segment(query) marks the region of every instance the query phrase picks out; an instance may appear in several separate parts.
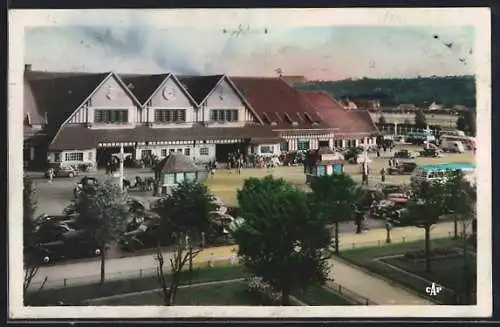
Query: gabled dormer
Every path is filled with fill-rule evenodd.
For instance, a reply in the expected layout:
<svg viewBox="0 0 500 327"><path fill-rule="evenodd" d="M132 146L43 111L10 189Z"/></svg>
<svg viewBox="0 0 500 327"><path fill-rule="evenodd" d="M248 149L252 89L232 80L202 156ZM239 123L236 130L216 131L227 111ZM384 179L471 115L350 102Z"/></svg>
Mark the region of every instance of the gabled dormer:
<svg viewBox="0 0 500 327"><path fill-rule="evenodd" d="M73 94L76 100L84 94L88 95L80 104L76 106L76 110L68 119L65 123L70 124L85 124L88 128L99 129L114 129L131 128L135 127L138 120L138 113L141 107L140 103L131 91L115 73L108 73L97 86L92 89L79 88L87 84L82 82L89 76L80 76L82 83L74 81L68 86L66 91L70 99Z"/></svg>

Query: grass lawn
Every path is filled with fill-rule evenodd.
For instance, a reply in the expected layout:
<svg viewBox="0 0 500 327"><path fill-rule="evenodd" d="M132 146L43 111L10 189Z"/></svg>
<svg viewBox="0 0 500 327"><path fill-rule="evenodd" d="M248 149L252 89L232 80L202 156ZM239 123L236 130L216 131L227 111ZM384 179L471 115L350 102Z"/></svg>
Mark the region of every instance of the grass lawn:
<svg viewBox="0 0 500 327"><path fill-rule="evenodd" d="M352 305L352 303L348 301L336 293L325 288L320 286L315 285L310 287L304 291L295 293L294 296L305 303L312 306L331 306Z"/></svg>
<svg viewBox="0 0 500 327"><path fill-rule="evenodd" d="M424 249L424 241L409 242L411 243L389 245L372 248L365 248L361 249L347 250L342 253L343 258L357 265L361 266L394 282L402 285L417 292L422 295L427 296L425 290L432 281L458 293L463 292L464 285L462 272L463 266L463 258L461 257L435 259L431 263L432 273L425 273L425 261L414 262L401 257L387 258L380 260L375 260L380 257L402 254L408 251ZM431 241L431 248L441 247L460 246L460 241L449 239L436 239ZM445 304L455 304L453 292L445 290L436 295L435 299ZM474 255L468 255L468 259L471 267L476 267L476 260ZM392 268L390 264L398 268L410 272L411 274Z"/></svg>
<svg viewBox="0 0 500 327"><path fill-rule="evenodd" d="M279 167L269 170L265 169L253 168L243 169L240 176L235 170L231 172L225 169L218 169L214 177L209 176L205 183L215 195L219 197L227 206L238 206L236 195L237 189L241 188L245 179L252 177L259 178L272 174L277 178L282 178L292 183L305 189L310 189L305 183L305 176L301 165L296 167ZM471 151L461 154L444 154L444 158L417 158L416 163L421 164L452 162L475 162L475 158ZM382 167L387 167L387 158L381 159L374 158L371 168L373 172L373 176L379 179L379 172ZM352 175L354 179L360 182L361 178L360 169L358 165L347 164L345 167L346 172ZM410 183L410 175L405 175L397 176L387 175L386 183ZM413 146L403 146L400 148L405 148L411 151L418 151L422 148Z"/></svg>
<svg viewBox="0 0 500 327"><path fill-rule="evenodd" d="M179 289L176 300L176 305L205 306L219 306L231 305L250 306L261 305L253 299L251 295L246 292L247 284L243 281L237 281L210 285L196 286ZM140 294L126 295L115 298L92 302L92 305L156 305L160 306L163 305L163 295L161 291L153 291Z"/></svg>
<svg viewBox="0 0 500 327"><path fill-rule="evenodd" d="M82 305L87 300L94 298L110 296L120 294L144 291L159 288L159 285L154 276L147 277L122 280L110 280L101 285L97 283L57 289L52 289L42 290L33 300L33 305L40 305L44 306L51 305L57 305L60 300L66 304L77 305ZM199 283L225 280L248 277L248 274L243 266L218 266L211 268L199 268L194 271L191 277L191 283ZM185 285L189 282L188 271L183 279Z"/></svg>

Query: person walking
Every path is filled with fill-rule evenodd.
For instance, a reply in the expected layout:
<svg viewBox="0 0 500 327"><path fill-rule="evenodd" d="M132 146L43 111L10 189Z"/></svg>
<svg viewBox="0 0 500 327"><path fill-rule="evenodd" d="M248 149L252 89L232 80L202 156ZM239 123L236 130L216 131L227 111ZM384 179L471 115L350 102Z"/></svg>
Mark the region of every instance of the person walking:
<svg viewBox="0 0 500 327"><path fill-rule="evenodd" d="M386 177L386 171L384 167L383 167L380 172L381 178L381 182L384 183L385 183Z"/></svg>
<svg viewBox="0 0 500 327"><path fill-rule="evenodd" d="M49 181L47 182L51 183L53 182L54 174L54 168L50 167L52 168L49 168L48 173L48 175Z"/></svg>

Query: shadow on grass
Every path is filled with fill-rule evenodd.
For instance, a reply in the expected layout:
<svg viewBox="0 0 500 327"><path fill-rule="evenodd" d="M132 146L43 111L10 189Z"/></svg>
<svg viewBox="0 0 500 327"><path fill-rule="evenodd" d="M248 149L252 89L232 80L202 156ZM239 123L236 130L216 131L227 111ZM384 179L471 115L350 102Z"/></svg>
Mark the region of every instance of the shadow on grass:
<svg viewBox="0 0 500 327"><path fill-rule="evenodd" d="M29 303L25 305L37 306L66 305L84 305L85 301L94 298L111 296L121 294L145 291L159 288L159 285L154 276L150 276L141 278L118 280L110 280L101 285L97 283L57 289L51 289L43 290ZM224 266L209 268L197 268L191 274L187 271L183 272L182 284L197 283L234 279L247 277L248 274L244 267L239 266Z"/></svg>

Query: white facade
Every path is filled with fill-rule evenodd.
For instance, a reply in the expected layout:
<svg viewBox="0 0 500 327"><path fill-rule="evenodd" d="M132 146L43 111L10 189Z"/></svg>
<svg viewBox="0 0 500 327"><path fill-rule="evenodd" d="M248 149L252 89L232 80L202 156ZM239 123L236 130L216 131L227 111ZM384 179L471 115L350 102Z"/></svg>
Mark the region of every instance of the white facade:
<svg viewBox="0 0 500 327"><path fill-rule="evenodd" d="M142 123L150 123L150 127L157 128L190 128L197 119L197 108L185 93L178 82L171 76L168 76L165 80L151 97L151 99L147 102L145 107L141 110L140 121ZM185 114L185 122L173 122L171 123L155 121L155 112L163 109L176 110L183 110Z"/></svg>
<svg viewBox="0 0 500 327"><path fill-rule="evenodd" d="M245 123L250 122L259 121L248 108L244 102L226 78L224 77L209 95L201 105L200 111L198 115L198 121L208 123L207 126L212 127L242 127ZM226 122L212 121L211 116L211 110L237 110L238 114L237 121Z"/></svg>
<svg viewBox="0 0 500 327"><path fill-rule="evenodd" d="M250 153L263 156L276 156L280 154L281 153L280 148L280 144L278 143L276 144L264 144L254 145L250 146L249 153Z"/></svg>
<svg viewBox="0 0 500 327"><path fill-rule="evenodd" d="M68 120L68 124L89 124L90 128L100 129L133 128L138 118L137 118L139 109L138 105L119 83L116 77L110 74L88 99ZM127 122L120 124L108 124L95 122L95 110L127 110Z"/></svg>

